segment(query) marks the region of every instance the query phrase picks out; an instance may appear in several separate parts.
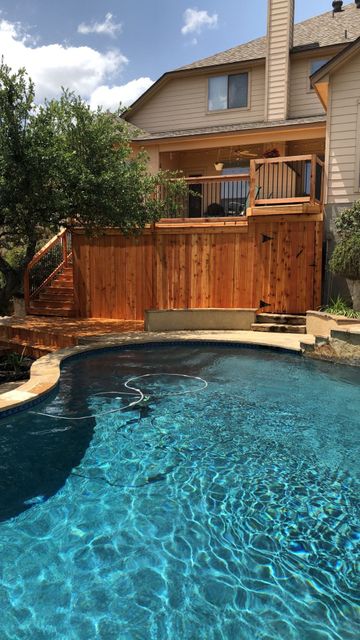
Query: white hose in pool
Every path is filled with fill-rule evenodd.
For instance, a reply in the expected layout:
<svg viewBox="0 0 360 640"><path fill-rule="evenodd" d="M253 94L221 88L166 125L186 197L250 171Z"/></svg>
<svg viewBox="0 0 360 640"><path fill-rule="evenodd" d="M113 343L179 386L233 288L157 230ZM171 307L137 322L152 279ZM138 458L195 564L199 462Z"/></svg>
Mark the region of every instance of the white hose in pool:
<svg viewBox="0 0 360 640"><path fill-rule="evenodd" d="M172 396L179 395L184 395L190 393L196 393L205 389L208 385L207 381L200 377L185 374L171 373L151 373L138 376L136 376L128 379L124 384L125 387L136 392L141 392L138 388L130 386L129 383L142 378L147 378L157 376L168 376L181 377L196 380L201 382L203 386L200 387L194 390L190 390L177 392L155 394L158 397ZM149 395L151 398L151 394L146 394Z"/></svg>
<svg viewBox="0 0 360 640"><path fill-rule="evenodd" d="M84 420L93 418L97 418L102 416L127 410L141 403L144 399L151 398L151 394L144 394L138 387L132 386L129 383L139 379L157 376L167 376L180 377L197 380L201 382L202 386L194 390L190 390L177 392L165 393L156 394L156 397L160 397L182 395L193 393L197 393L204 390L208 385L207 381L200 377L185 374L171 373L151 373L129 378L124 384L125 387L135 393L121 392L123 391L109 392L105 391L94 394L94 396L107 395L114 395L118 396L123 395L133 396L138 394L138 398L124 407L113 409L99 413L82 416L72 417L44 412L31 411L31 413L38 415L60 420L66 420L70 421L75 420Z"/></svg>

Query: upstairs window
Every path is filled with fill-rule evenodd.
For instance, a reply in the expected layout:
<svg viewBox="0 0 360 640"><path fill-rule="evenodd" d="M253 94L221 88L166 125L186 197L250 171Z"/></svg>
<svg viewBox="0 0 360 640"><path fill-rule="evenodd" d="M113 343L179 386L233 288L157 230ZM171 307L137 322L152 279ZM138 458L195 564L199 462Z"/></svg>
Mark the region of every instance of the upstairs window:
<svg viewBox="0 0 360 640"><path fill-rule="evenodd" d="M248 105L248 72L239 74L224 76L218 76L209 78L208 85L208 111L214 111L237 108L246 108Z"/></svg>
<svg viewBox="0 0 360 640"><path fill-rule="evenodd" d="M310 76L320 69L322 66L328 62L329 58L324 58L326 59L314 59L310 61L309 70L309 74ZM314 90L313 89L310 81L310 90Z"/></svg>

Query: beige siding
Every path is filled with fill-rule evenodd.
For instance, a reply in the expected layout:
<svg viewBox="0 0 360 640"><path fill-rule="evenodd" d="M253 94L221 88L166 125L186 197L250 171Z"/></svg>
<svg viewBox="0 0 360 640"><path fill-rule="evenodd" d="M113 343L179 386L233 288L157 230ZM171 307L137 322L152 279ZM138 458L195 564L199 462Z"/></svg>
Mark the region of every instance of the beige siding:
<svg viewBox="0 0 360 640"><path fill-rule="evenodd" d="M190 129L202 127L229 124L245 123L262 121L264 117L264 98L265 66L257 66L249 69L239 69L239 71L249 71L250 94L249 109L231 109L218 112L208 112L207 108L208 82L208 76L196 76L169 80L154 96L129 118L132 123L149 132L162 132L183 129ZM231 72L236 74L236 69Z"/></svg>
<svg viewBox="0 0 360 640"><path fill-rule="evenodd" d="M310 61L309 57L302 59L292 59L290 70L290 91L289 118L314 116L324 114L324 110L318 97L315 91L310 89L309 75L310 71L309 69Z"/></svg>
<svg viewBox="0 0 360 640"><path fill-rule="evenodd" d="M289 52L292 41L294 0L269 0L268 30L267 62L266 79L266 119L270 121L275 120L282 120L287 118L288 104Z"/></svg>
<svg viewBox="0 0 360 640"><path fill-rule="evenodd" d="M360 198L359 164L360 140L360 52L350 61L344 64L330 79L330 99L328 119L328 151L327 155L328 187L328 202L338 204L352 202Z"/></svg>

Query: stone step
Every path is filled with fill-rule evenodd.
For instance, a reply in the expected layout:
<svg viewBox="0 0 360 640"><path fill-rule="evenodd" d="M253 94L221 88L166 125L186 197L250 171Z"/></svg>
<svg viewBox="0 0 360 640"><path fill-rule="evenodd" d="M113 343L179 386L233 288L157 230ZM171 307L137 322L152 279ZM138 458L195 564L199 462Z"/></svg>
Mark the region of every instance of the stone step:
<svg viewBox="0 0 360 640"><path fill-rule="evenodd" d="M306 316L302 315L279 314L261 313L256 315L256 319L257 323L273 324L286 325L297 325L301 326L306 324Z"/></svg>
<svg viewBox="0 0 360 640"><path fill-rule="evenodd" d="M294 325L271 323L263 323L259 324L254 322L251 327L253 331L262 332L290 333L295 334L293 333L300 334L306 334L306 325Z"/></svg>

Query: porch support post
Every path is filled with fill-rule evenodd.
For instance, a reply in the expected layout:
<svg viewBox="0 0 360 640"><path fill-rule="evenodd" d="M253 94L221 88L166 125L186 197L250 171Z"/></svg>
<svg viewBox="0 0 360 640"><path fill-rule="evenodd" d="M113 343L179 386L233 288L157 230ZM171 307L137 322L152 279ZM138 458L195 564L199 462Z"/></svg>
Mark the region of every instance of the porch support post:
<svg viewBox="0 0 360 640"><path fill-rule="evenodd" d="M255 160L251 160L250 163L250 174L249 187L250 191L249 196L249 207L252 208L255 206L255 202L256 174L256 164Z"/></svg>
<svg viewBox="0 0 360 640"><path fill-rule="evenodd" d="M311 159L311 164L310 185L310 204L315 204L316 190L316 176L317 156L314 154L312 154Z"/></svg>

